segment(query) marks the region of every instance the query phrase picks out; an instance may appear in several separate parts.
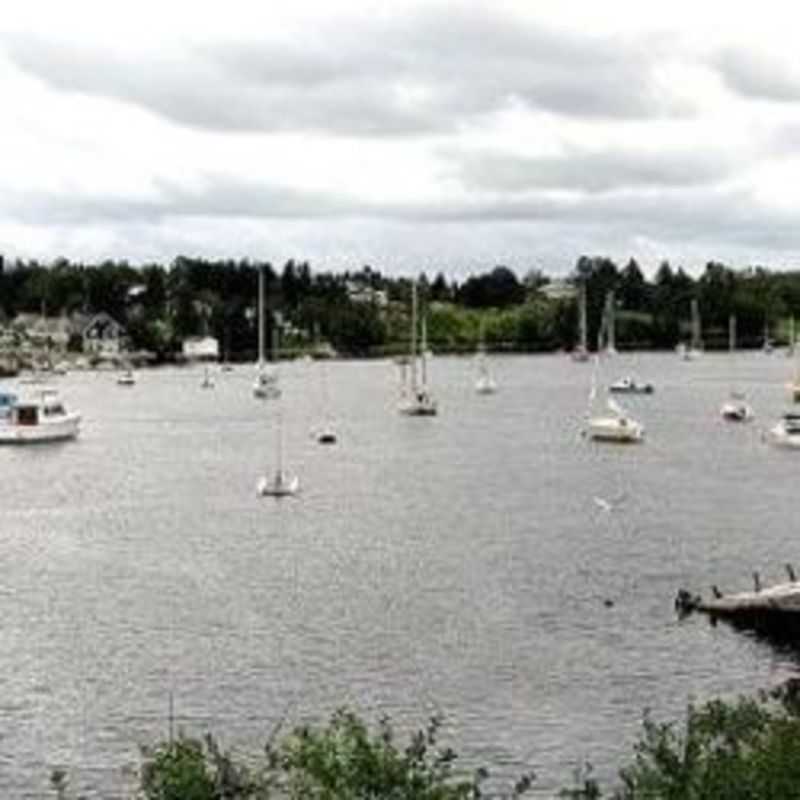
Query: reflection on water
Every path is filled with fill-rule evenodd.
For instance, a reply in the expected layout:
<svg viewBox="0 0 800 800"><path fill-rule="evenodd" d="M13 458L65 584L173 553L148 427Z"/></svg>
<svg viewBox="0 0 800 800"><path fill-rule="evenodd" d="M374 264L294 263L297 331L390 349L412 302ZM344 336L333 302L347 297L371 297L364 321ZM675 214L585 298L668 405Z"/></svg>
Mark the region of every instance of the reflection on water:
<svg viewBox="0 0 800 800"><path fill-rule="evenodd" d="M117 388L112 375L76 374L60 379L66 400L85 414L83 435L69 446L1 449L0 590L4 611L0 639L3 786L8 796L42 796L53 765L72 765L87 796L119 797L130 780L121 768L137 763L137 746L167 732L168 694L173 691L178 722L191 730L214 729L227 745L256 748L279 718L314 719L345 703L368 715L391 714L401 727L421 724L434 709L444 711L453 743L466 758L492 762L502 775L533 767L543 795L568 782L572 765L589 757L602 771L628 755L645 706L670 717L681 713L687 700L775 685L794 669L794 655L700 618L677 622L671 604L678 587L736 586L757 568L767 580L796 554L795 454L767 448L759 434L785 407L786 360L752 353L735 361L737 386L746 390L759 418L750 426L726 426L717 414L731 381L731 360L721 354L688 364L671 355L620 356L601 371L606 382L632 372L657 386L653 396L625 398L624 403L647 427L647 442L636 449L591 444L580 438L592 367L554 356L492 359L500 393L489 397L475 395L471 362L435 357L430 372L442 413L434 419L410 419L395 413L397 376L389 362L330 363L325 380L340 443L321 449L311 434L325 417L318 364L293 364L283 367L285 462L302 477L301 497L277 502L256 496L254 484L275 459L275 406L252 400L250 369L218 375L214 391L201 390L202 369L142 372L134 390Z"/></svg>

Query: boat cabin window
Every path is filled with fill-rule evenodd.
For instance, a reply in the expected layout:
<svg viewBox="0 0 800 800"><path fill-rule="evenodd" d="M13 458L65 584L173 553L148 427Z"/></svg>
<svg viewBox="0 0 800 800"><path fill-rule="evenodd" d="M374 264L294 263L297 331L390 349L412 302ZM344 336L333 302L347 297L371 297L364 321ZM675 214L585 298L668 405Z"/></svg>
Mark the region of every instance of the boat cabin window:
<svg viewBox="0 0 800 800"><path fill-rule="evenodd" d="M36 425L38 422L37 406L17 406L16 411L16 419L18 424L23 425Z"/></svg>
<svg viewBox="0 0 800 800"><path fill-rule="evenodd" d="M43 407L44 416L54 416L66 414L61 403L52 403Z"/></svg>

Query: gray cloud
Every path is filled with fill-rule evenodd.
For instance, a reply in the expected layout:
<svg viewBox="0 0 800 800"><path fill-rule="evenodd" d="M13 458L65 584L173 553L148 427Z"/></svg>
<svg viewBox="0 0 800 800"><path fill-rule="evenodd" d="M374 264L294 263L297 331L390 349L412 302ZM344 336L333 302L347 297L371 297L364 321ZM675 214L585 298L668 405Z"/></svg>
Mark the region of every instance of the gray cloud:
<svg viewBox="0 0 800 800"><path fill-rule="evenodd" d="M726 84L735 91L745 96L753 98L789 102L800 100L800 70L794 65L779 60L767 54L754 52L740 48L729 48L720 53L716 59L716 64Z"/></svg>
<svg viewBox="0 0 800 800"><path fill-rule="evenodd" d="M490 233L500 250L503 246L503 231L516 225L527 225L534 239L538 230L557 227L566 242L588 237L590 231L602 241L612 236L620 240L642 237L675 242L720 242L766 246L776 250L800 246L800 230L793 215L764 207L748 191L725 188L691 187L653 190L641 188L566 197L544 192L496 197L479 196L443 203L366 202L330 194L309 192L209 175L200 187L191 189L163 180L152 198L135 200L99 195L6 192L0 196L0 209L6 219L33 225L57 225L73 227L159 225L172 221L196 225L201 232L207 219L220 229L250 222L261 225L265 219L277 226L304 225L306 231L367 222L376 227L412 226L421 238L418 247L435 255L441 230L477 228Z"/></svg>
<svg viewBox="0 0 800 800"><path fill-rule="evenodd" d="M171 46L171 56L143 56L138 52L61 42L32 35L5 35L0 42L15 65L61 90L101 96L136 104L183 125L218 130L255 131L310 130L362 135L399 135L451 130L472 117L498 111L514 103L580 117L640 118L685 112L663 88L654 86L653 68L662 50L657 40L645 38L640 44L550 31L491 14L458 7L406 16L391 26L379 23L322 31L292 46L268 41L231 42L192 48Z"/></svg>
<svg viewBox="0 0 800 800"><path fill-rule="evenodd" d="M444 153L446 159L455 164L456 175L466 188L506 192L528 191L534 189L560 189L599 192L632 187L675 187L701 185L719 181L731 175L734 166L729 159L715 153L682 152L588 151L577 151L563 156L527 158L487 151L472 152L452 150Z"/></svg>

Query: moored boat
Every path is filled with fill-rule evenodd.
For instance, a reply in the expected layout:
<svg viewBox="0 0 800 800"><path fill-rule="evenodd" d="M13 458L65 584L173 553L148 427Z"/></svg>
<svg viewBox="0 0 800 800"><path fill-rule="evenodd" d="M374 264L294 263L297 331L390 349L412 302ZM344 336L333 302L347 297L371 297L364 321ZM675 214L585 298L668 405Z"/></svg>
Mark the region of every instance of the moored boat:
<svg viewBox="0 0 800 800"><path fill-rule="evenodd" d="M44 389L31 399L17 400L10 408L8 415L4 421L0 422L0 444L17 444L58 441L74 438L78 434L81 417L80 413L68 411L56 391L51 389Z"/></svg>
<svg viewBox="0 0 800 800"><path fill-rule="evenodd" d="M632 394L651 394L655 391L653 385L649 383L640 382L629 376L626 376L610 384L609 391L613 393Z"/></svg>

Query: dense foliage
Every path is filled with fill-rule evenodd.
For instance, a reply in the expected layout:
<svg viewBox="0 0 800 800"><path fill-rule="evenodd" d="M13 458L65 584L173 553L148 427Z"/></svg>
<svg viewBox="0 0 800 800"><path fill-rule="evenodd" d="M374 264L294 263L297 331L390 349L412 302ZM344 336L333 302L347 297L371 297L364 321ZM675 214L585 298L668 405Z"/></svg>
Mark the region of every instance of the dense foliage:
<svg viewBox="0 0 800 800"><path fill-rule="evenodd" d="M797 681L793 681L768 695L763 693L754 699L742 698L732 702L714 700L700 707L689 706L684 726L656 722L646 715L642 736L636 746L633 762L620 771L620 786L605 795L594 780L583 774L575 787L562 792L562 797L571 800L597 800L606 797L616 800L780 800L797 800L800 796L800 710Z"/></svg>
<svg viewBox="0 0 800 800"><path fill-rule="evenodd" d="M392 726L384 719L373 733L355 714L337 711L325 727L301 726L286 736L269 742L260 761L246 765L223 753L211 736L202 741L182 737L145 752L141 781L141 796L147 800L261 800L269 796L288 800L476 800L481 797L481 786L487 776L486 770L460 771L456 769L457 756L452 749L438 746L439 719L432 719L426 729L413 734L405 747L398 746ZM506 796L517 799L531 786L532 775L521 778Z"/></svg>
<svg viewBox="0 0 800 800"><path fill-rule="evenodd" d="M53 315L106 311L125 325L134 348L148 350L166 357L179 350L184 337L209 333L217 338L224 353L239 359L252 358L256 348L258 272L263 268L266 278L268 338L273 325L282 323L284 349L307 350L317 341L327 340L341 353L363 355L396 352L406 347L411 283L408 278L390 277L368 267L353 273L313 273L308 264L289 261L278 271L267 263L244 261L216 261L180 256L167 267L155 263L135 268L123 261L89 265L59 259L48 265L30 262L0 263L0 323L22 312ZM730 316L735 314L740 346L760 346L766 336L786 341L789 317L800 313L800 272L771 272L760 267L735 270L720 263L709 263L696 279L664 262L649 281L633 259L621 268L608 258L581 256L569 278L572 286L586 286L589 342L596 342L607 294L613 290L616 302L617 344L623 347L669 348L688 336L691 299L697 299L702 316L704 341L708 347L725 347ZM549 278L534 270L522 281L508 268L499 266L461 282L448 282L440 272L431 282L425 274L418 276L422 305L427 309L429 340L435 349L473 349L482 336L492 349L549 350L574 347L577 334L576 298L548 293Z"/></svg>

